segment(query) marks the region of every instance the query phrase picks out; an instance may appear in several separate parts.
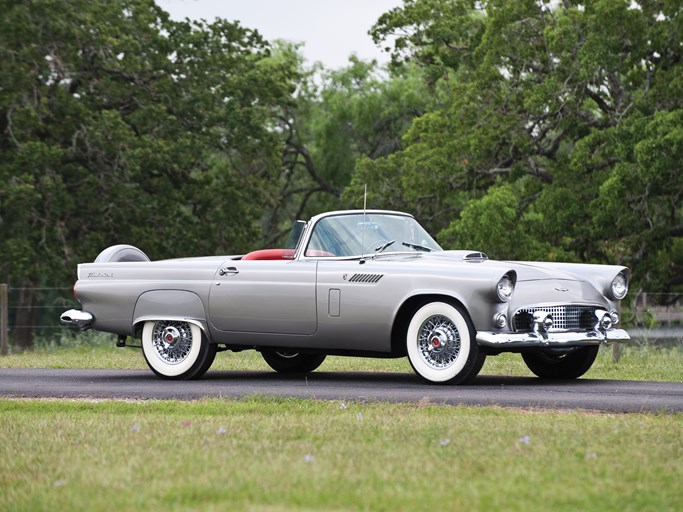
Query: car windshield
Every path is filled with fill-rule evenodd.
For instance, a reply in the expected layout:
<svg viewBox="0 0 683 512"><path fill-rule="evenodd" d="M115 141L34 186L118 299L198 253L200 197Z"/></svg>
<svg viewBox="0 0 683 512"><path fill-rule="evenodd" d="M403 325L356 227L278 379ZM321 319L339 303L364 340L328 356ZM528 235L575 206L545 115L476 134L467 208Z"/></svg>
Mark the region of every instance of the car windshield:
<svg viewBox="0 0 683 512"><path fill-rule="evenodd" d="M382 253L411 252L424 252L441 251L442 249L420 225L416 220L409 216L383 213L369 213L365 214L361 213L343 214L323 218L316 223L305 252L306 257L347 257L365 255L371 256Z"/></svg>

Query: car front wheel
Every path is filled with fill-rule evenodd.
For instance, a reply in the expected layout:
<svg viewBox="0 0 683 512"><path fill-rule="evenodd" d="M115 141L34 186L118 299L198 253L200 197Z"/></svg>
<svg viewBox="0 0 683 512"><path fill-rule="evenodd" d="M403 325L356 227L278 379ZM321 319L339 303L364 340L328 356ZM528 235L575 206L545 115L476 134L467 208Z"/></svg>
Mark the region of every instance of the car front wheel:
<svg viewBox="0 0 683 512"><path fill-rule="evenodd" d="M599 345L578 348L571 352L562 354L556 354L549 352L530 352L522 354L523 359L529 369L536 375L541 378L548 379L575 379L581 376L588 371L597 357Z"/></svg>
<svg viewBox="0 0 683 512"><path fill-rule="evenodd" d="M203 334L199 326L188 322L165 320L145 322L142 333L142 346L144 358L152 371L159 377L170 379L184 380L199 378L209 369L216 355L216 345L209 343L207 338Z"/></svg>
<svg viewBox="0 0 683 512"><path fill-rule="evenodd" d="M261 353L263 358L270 367L276 371L282 373L306 373L314 371L322 364L325 359L326 355L305 354L289 351L263 350Z"/></svg>
<svg viewBox="0 0 683 512"><path fill-rule="evenodd" d="M485 354L481 353L476 342L474 329L469 317L460 307L442 302L433 302L420 307L414 314L408 327L406 338L408 358L415 372L424 379L432 383L462 384L471 381L479 372L485 361Z"/></svg>

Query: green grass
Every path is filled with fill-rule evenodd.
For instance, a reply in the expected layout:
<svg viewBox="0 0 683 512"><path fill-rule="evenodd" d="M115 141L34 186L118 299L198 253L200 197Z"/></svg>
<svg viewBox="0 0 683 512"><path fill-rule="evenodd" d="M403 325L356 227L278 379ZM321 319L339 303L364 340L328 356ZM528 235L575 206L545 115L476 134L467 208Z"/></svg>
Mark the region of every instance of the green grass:
<svg viewBox="0 0 683 512"><path fill-rule="evenodd" d="M113 336L87 332L84 336L63 340L62 345L42 344L35 350L0 358L0 367L23 368L86 368L109 369L147 369L146 365L139 349L119 349L115 347ZM585 377L595 379L668 381L683 382L683 345L679 344L672 346L648 345L641 346L631 345L623 347L620 362L615 364L612 357L612 347L602 347L598 358ZM377 359L338 357L329 357L317 371L413 372L406 358L396 359ZM213 370L271 370L256 351L245 351L240 353L224 352L217 355ZM518 354L504 354L488 358L481 375L499 375L532 376Z"/></svg>
<svg viewBox="0 0 683 512"><path fill-rule="evenodd" d="M0 400L0 511L85 510L205 511L242 510L271 511L308 510L507 510L512 511L557 510L683 510L683 414L600 414L581 411L549 411L415 404L394 404L303 400L254 397L242 400L160 401L132 401ZM115 349L111 337L87 336L0 358L0 367L102 368L147 369L139 349ZM682 347L626 346L618 364L613 364L611 348L605 346L586 378L683 381L683 352ZM412 372L406 359L390 360L330 357L318 371ZM219 353L213 370L270 370L257 352ZM487 359L482 375L531 375L518 355L509 354Z"/></svg>
<svg viewBox="0 0 683 512"><path fill-rule="evenodd" d="M681 510L683 506L683 431L681 414L652 415L634 414L625 415L536 411L409 404L374 404L252 398L238 401L204 400L197 402L92 402L0 400L0 510L16 511L89 510L204 510L390 510L601 510Z"/></svg>

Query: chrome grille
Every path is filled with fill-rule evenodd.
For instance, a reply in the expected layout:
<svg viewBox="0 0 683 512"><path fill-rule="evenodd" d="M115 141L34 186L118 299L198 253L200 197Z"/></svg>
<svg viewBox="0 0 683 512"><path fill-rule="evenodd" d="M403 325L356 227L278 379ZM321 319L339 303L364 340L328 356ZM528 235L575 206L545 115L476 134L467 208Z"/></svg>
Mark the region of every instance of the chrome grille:
<svg viewBox="0 0 683 512"><path fill-rule="evenodd" d="M514 331L519 332L532 331L533 314L538 311L548 312L552 315L553 323L553 327L549 330L581 330L592 329L597 321L594 313L597 308L596 306L562 305L557 305L553 306L537 306L518 309L512 320L512 327Z"/></svg>

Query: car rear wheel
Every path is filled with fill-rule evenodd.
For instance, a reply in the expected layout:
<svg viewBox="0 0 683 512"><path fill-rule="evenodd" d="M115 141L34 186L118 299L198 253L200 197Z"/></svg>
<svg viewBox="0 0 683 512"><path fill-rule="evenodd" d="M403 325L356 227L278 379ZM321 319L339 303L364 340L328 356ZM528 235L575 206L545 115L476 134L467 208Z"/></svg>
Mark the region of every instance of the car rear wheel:
<svg viewBox="0 0 683 512"><path fill-rule="evenodd" d="M534 352L522 353L523 360L529 369L536 375L541 378L548 379L575 379L585 374L592 365L596 358L599 350L599 345L591 346L581 347L571 352L562 354L556 354L549 352Z"/></svg>
<svg viewBox="0 0 683 512"><path fill-rule="evenodd" d="M152 371L159 377L170 379L184 380L199 378L207 371L213 362L216 354L216 345L209 343L207 338L203 334L199 326L188 322L164 320L145 322L142 333L142 346L144 358Z"/></svg>
<svg viewBox="0 0 683 512"><path fill-rule="evenodd" d="M431 383L463 384L472 380L479 372L485 361L485 354L481 353L476 342L474 329L470 319L461 307L442 302L433 302L420 307L414 314L408 327L406 338L408 359L415 372L421 377Z"/></svg>
<svg viewBox="0 0 683 512"><path fill-rule="evenodd" d="M277 372L284 373L306 373L314 371L322 364L325 359L326 355L304 354L296 352L286 351L265 350L261 352L262 356L268 365Z"/></svg>

